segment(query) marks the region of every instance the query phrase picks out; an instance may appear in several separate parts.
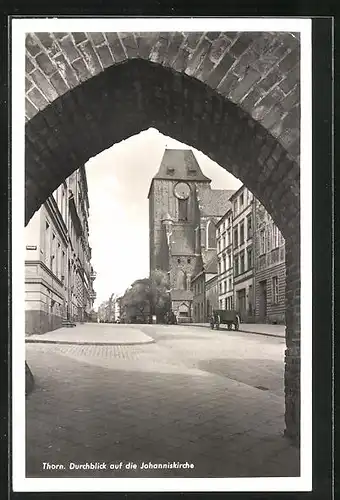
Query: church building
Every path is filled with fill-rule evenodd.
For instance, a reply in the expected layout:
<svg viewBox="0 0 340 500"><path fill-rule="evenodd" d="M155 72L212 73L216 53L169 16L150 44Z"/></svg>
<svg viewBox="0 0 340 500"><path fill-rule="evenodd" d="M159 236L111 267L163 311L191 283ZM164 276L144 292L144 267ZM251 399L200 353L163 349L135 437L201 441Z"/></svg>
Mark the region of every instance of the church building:
<svg viewBox="0 0 340 500"><path fill-rule="evenodd" d="M230 207L229 197L233 194L235 190L216 190L211 188L211 180L204 175L192 151L188 150L166 149L157 174L153 177L148 195L149 205L150 273L157 268L168 273L169 278L169 290L172 308L177 317L179 322L191 322L193 315L193 293L191 283L193 278L204 270L207 264L216 254L216 224L221 217Z"/></svg>

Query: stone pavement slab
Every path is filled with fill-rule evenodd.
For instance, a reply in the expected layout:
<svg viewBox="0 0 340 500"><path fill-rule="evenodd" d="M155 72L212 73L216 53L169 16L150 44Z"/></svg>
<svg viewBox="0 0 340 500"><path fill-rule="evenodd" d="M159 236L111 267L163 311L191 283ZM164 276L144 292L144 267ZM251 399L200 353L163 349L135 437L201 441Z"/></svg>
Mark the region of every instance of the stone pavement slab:
<svg viewBox="0 0 340 500"><path fill-rule="evenodd" d="M153 343L154 339L145 334L135 324L133 327L129 325L92 323L77 324L77 326L69 328L65 327L39 335L31 335L26 338L26 343L47 343L70 344L105 345L129 345Z"/></svg>
<svg viewBox="0 0 340 500"><path fill-rule="evenodd" d="M238 331L256 334L285 338L285 325L261 324L241 323ZM194 326L201 327L210 328L210 323L192 323L184 326ZM226 325L222 325L219 331L223 332L224 331L229 331Z"/></svg>

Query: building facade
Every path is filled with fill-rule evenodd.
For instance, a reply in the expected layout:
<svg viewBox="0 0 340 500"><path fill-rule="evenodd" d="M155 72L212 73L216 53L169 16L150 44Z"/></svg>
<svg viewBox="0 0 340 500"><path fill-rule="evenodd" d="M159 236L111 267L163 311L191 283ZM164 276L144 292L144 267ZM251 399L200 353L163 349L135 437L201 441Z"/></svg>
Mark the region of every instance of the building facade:
<svg viewBox="0 0 340 500"><path fill-rule="evenodd" d="M205 319L205 274L203 270L201 272L194 276L191 281L191 286L193 294L192 317L194 323L203 323Z"/></svg>
<svg viewBox="0 0 340 500"><path fill-rule="evenodd" d="M111 323L115 322L115 316L114 299L114 295L112 294L107 301L102 302L98 308L98 316L99 322L104 323Z"/></svg>
<svg viewBox="0 0 340 500"><path fill-rule="evenodd" d="M25 261L25 298L26 320L26 334L46 333L70 322L83 322L90 319L95 297L93 285L96 275L91 265L91 249L89 243L89 229L88 225L89 209L88 191L85 168L81 167L70 176L46 201L34 215L25 229L26 252Z"/></svg>
<svg viewBox="0 0 340 500"><path fill-rule="evenodd" d="M200 273L216 252L216 223L229 207L228 199L234 191L228 190L211 190L211 180L204 175L192 151L188 150L176 150L166 149L161 162L159 170L152 180L148 196L149 204L150 273L156 269L160 269L168 273L172 309L180 322L192 321L193 311L193 301L192 278Z"/></svg>
<svg viewBox="0 0 340 500"><path fill-rule="evenodd" d="M255 320L255 313L254 309L255 301L254 272L254 259L253 238L254 216L254 201L252 193L243 185L229 198L232 205L232 228L233 234L232 239L234 280L233 278L234 298L234 307L239 313L241 321L253 323Z"/></svg>
<svg viewBox="0 0 340 500"><path fill-rule="evenodd" d="M113 303L114 313L114 317L115 321L116 321L120 320L121 312L121 297L116 296L114 299L114 305Z"/></svg>
<svg viewBox="0 0 340 500"><path fill-rule="evenodd" d="M217 265L216 268L216 273L208 276L205 284L206 306L206 321L209 322L211 317L213 309L218 309L219 305L218 284Z"/></svg>
<svg viewBox="0 0 340 500"><path fill-rule="evenodd" d="M284 238L268 213L263 206L258 200L254 200L255 218L254 248L255 254L255 318L258 323L275 323L280 324L285 322L285 277L286 273L285 262L285 243Z"/></svg>
<svg viewBox="0 0 340 500"><path fill-rule="evenodd" d="M219 221L216 225L217 251L218 271L217 281L218 293L218 304L215 308L232 310L234 306L233 261L233 248L232 244L233 238L233 214L232 209L229 209Z"/></svg>
<svg viewBox="0 0 340 500"><path fill-rule="evenodd" d="M217 283L217 258L215 253L211 258L196 275L194 275L191 281L191 286L193 293L193 322L197 323L201 323L209 321L209 316L211 315L212 309L217 307L218 302Z"/></svg>

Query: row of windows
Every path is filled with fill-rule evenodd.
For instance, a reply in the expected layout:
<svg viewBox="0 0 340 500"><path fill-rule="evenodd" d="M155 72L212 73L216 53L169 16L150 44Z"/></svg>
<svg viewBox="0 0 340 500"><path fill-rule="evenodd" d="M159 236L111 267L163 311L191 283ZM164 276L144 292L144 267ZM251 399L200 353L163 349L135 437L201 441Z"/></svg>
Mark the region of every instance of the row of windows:
<svg viewBox="0 0 340 500"><path fill-rule="evenodd" d="M65 266L65 247L61 245L60 240L56 236L55 232L51 229L50 224L46 219L45 224L45 228L43 240L43 249L44 262L47 267L61 280L64 272Z"/></svg>
<svg viewBox="0 0 340 500"><path fill-rule="evenodd" d="M278 276L274 276L271 278L272 292L272 304L279 304L279 280ZM243 308L245 307L246 293L246 289L244 288L237 291L236 294L238 305L238 307ZM227 291L232 291L231 280L229 280L229 287L227 287L226 282L220 283L219 290L219 294L225 293ZM220 307L224 309L224 302L227 308L227 303L232 304L233 299L232 297L228 297L224 299L220 299ZM252 285L249 285L249 289L247 297L248 297L248 306L252 307L252 303L253 299L252 294ZM262 283L266 284L267 280Z"/></svg>
<svg viewBox="0 0 340 500"><path fill-rule="evenodd" d="M221 274L221 273L226 271L232 267L232 256L230 252L228 255L222 255L224 256L220 259L218 259L218 273Z"/></svg>
<svg viewBox="0 0 340 500"><path fill-rule="evenodd" d="M74 284L76 279L76 271L73 265L67 265L66 248L57 237L48 220L45 220L45 224L42 247L44 263L59 280L66 283L66 273L69 272L68 283ZM71 288L73 292L73 284Z"/></svg>
<svg viewBox="0 0 340 500"><path fill-rule="evenodd" d="M68 230L73 248L77 251L82 262L83 262L85 254L88 260L91 258L89 245L85 239L77 249L77 240L71 218L69 215L68 207L67 188L63 183L55 191L53 195L63 220ZM87 218L88 216L88 211L85 205L85 200L81 194L81 185L78 181L78 187L77 191L78 195L78 203L77 205L78 215L81 221L84 232L84 234L88 236L89 231ZM76 173L74 173L65 181L70 183L74 188L75 184L75 179Z"/></svg>
<svg viewBox="0 0 340 500"><path fill-rule="evenodd" d="M253 196L251 192L247 188L233 201L233 217L234 217L251 203ZM219 236L232 225L232 216L230 215L219 227L217 230L217 237Z"/></svg>
<svg viewBox="0 0 340 500"><path fill-rule="evenodd" d="M219 252L233 243L234 248L238 247L238 246L243 244L245 240L251 238L253 234L252 231L252 214L247 214L246 221L244 220L235 227L233 231L233 242L232 239L232 234L231 229L228 229L224 235L222 235L218 242L217 248Z"/></svg>
<svg viewBox="0 0 340 500"><path fill-rule="evenodd" d="M266 227L261 229L259 233L259 246L260 254L263 254L272 250L284 244L284 239L277 226L272 222L268 225Z"/></svg>
<svg viewBox="0 0 340 500"><path fill-rule="evenodd" d="M230 277L228 280L224 280L224 281L219 283L219 294L225 293L229 291L232 291L233 287L232 286L232 280Z"/></svg>
<svg viewBox="0 0 340 500"><path fill-rule="evenodd" d="M238 309L252 313L253 309L252 305L253 301L253 288L250 284L248 293L246 296L246 288L238 290L236 294L237 304L236 304ZM274 276L271 280L272 284L272 304L279 304L279 281L278 276ZM234 301L233 296L230 296L219 300L219 308L228 310L233 309L234 305ZM227 280L219 284L219 294L221 294L232 290L232 283L230 278L227 285ZM203 317L204 313L204 306L203 302L194 305L194 312L195 318ZM207 311L209 315L208 309L210 305L209 300L207 302Z"/></svg>
<svg viewBox="0 0 340 500"><path fill-rule="evenodd" d="M232 218L230 215L217 229L217 237L220 235L232 225Z"/></svg>
<svg viewBox="0 0 340 500"><path fill-rule="evenodd" d="M66 190L64 184L61 184L54 193L54 197L61 215L66 226L67 224L67 203Z"/></svg>
<svg viewBox="0 0 340 500"><path fill-rule="evenodd" d="M234 216L239 212L241 212L245 207L249 205L253 198L252 194L249 190L245 188L243 192L233 201L233 206Z"/></svg>
<svg viewBox="0 0 340 500"><path fill-rule="evenodd" d="M220 309L231 310L233 309L233 297L231 296L224 299L220 299L219 302L219 307Z"/></svg>
<svg viewBox="0 0 340 500"><path fill-rule="evenodd" d="M252 268L253 264L253 253L252 248L248 248L246 251L244 250L237 256L234 259L234 275L236 276L243 273L248 270Z"/></svg>
<svg viewBox="0 0 340 500"><path fill-rule="evenodd" d="M198 304L194 304L194 318L196 321L202 319L203 319L204 315L204 303L196 303Z"/></svg>
<svg viewBox="0 0 340 500"><path fill-rule="evenodd" d="M200 282L195 283L192 288L193 288L194 295L197 295L204 292L204 282L202 281L198 281Z"/></svg>
<svg viewBox="0 0 340 500"><path fill-rule="evenodd" d="M217 247L218 252L222 251L225 248L229 246L232 242L232 234L231 229L228 229L226 233L218 240L218 244Z"/></svg>
<svg viewBox="0 0 340 500"><path fill-rule="evenodd" d="M235 227L233 233L233 244L234 248L238 247L238 246L243 244L246 238L248 239L252 237L252 214L248 214L246 218L246 223L244 220ZM245 231L245 227L246 229L246 234Z"/></svg>

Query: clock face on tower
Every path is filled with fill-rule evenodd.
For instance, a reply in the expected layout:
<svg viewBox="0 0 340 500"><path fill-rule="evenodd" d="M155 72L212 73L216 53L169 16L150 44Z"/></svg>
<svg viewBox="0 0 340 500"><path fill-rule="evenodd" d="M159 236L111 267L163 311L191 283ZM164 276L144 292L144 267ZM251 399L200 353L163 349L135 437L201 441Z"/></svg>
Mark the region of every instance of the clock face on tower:
<svg viewBox="0 0 340 500"><path fill-rule="evenodd" d="M174 189L174 193L177 198L184 200L188 198L190 194L190 188L188 184L184 182L179 182L175 185Z"/></svg>

